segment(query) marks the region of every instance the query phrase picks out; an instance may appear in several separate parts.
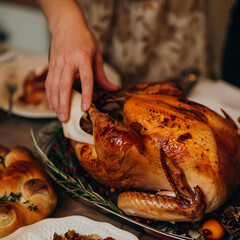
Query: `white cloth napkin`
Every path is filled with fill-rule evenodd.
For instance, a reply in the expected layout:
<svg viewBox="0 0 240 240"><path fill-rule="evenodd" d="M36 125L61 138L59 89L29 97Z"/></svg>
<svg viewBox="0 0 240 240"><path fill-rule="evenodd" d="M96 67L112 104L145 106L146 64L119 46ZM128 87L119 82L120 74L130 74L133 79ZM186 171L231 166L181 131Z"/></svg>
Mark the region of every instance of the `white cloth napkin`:
<svg viewBox="0 0 240 240"><path fill-rule="evenodd" d="M238 117L240 117L240 88L234 86L222 80L218 80L202 79L194 86L188 97L189 100L202 104L208 107L223 116L221 109L228 113L238 126L240 126L238 122Z"/></svg>

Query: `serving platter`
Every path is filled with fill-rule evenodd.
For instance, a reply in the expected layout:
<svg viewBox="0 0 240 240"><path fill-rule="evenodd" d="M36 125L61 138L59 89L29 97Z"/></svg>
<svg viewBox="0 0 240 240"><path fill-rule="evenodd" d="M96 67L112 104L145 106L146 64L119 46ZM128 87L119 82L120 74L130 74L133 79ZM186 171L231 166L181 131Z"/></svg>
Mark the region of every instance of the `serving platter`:
<svg viewBox="0 0 240 240"><path fill-rule="evenodd" d="M134 235L126 231L120 229L108 223L104 222L95 221L86 217L80 216L68 216L70 217L56 218L49 218L45 219L33 224L22 227L10 235L6 237L2 238L2 240L49 240L53 239L54 233L56 233L63 236L68 230L73 230L77 233L84 235L96 234L102 238L112 237L117 240L137 240L138 238Z"/></svg>
<svg viewBox="0 0 240 240"><path fill-rule="evenodd" d="M114 215L116 217L128 223L132 223L144 229L148 233L162 240L185 239L203 239L201 228L204 221L209 218L213 218L221 220L223 210L234 203L232 201L228 202L219 210L205 216L201 221L193 223L179 222L173 222L153 221L150 219L142 219L138 217L130 217L124 214L117 206L117 197L120 192L116 189L107 188L94 181L84 170L80 165L75 154L74 150L71 146L70 141L64 137L61 123L54 121L47 125L36 134L32 130L31 133L33 143L37 152L43 161L48 172L52 179L65 191L73 198L106 214ZM233 239L233 236L226 233L224 239L228 240Z"/></svg>

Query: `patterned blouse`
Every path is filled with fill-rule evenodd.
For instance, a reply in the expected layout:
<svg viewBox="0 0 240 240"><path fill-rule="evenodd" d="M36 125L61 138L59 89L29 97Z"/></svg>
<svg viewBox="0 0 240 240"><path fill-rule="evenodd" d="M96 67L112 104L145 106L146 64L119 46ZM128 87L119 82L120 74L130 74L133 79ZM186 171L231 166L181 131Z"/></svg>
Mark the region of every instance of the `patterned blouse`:
<svg viewBox="0 0 240 240"><path fill-rule="evenodd" d="M105 61L110 63L122 76L124 86L143 82L167 80L173 78L177 78L187 71L195 70L199 71L202 75L206 75L206 64L207 60L206 47L206 21L204 0L99 0L78 0L79 3L87 19L89 27L91 28L99 43Z"/></svg>

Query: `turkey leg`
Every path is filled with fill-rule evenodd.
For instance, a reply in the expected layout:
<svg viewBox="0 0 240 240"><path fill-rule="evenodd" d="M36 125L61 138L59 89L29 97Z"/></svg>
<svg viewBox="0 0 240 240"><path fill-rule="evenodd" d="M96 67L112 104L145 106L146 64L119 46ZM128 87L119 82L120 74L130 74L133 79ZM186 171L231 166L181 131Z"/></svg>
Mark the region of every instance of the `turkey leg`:
<svg viewBox="0 0 240 240"><path fill-rule="evenodd" d="M121 193L118 198L118 207L124 211L128 215L134 215L146 218L165 221L170 221L171 219L175 219L175 221L197 221L201 219L204 213L205 209L205 204L203 200L203 196L202 192L198 186L195 187L193 192L187 182L184 175L182 170L175 165L171 159L167 157L163 150L161 148L161 163L167 178L169 182L172 187L174 194L169 193L167 194L155 193L135 192L137 191L132 192L130 191Z"/></svg>

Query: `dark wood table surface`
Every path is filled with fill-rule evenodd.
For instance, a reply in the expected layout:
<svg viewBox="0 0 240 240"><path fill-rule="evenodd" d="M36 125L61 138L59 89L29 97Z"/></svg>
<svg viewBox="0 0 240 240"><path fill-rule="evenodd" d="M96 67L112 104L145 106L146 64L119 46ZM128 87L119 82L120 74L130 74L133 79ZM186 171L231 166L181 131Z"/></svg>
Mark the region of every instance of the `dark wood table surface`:
<svg viewBox="0 0 240 240"><path fill-rule="evenodd" d="M58 194L58 201L57 206L54 212L51 217L56 218L75 215L85 216L94 220L103 222L107 222L121 229L128 231L132 233L142 240L149 240L160 239L151 236L145 232L142 228L136 226L136 225L120 219L112 215L108 215L103 213L69 197L63 190L56 186ZM30 137L30 128L35 132L39 130L45 125L54 120L55 119L31 119L13 115L10 117L7 116L6 112L0 110L0 145L10 148L20 145L26 147L32 151L37 157L37 153L35 151L34 146Z"/></svg>

